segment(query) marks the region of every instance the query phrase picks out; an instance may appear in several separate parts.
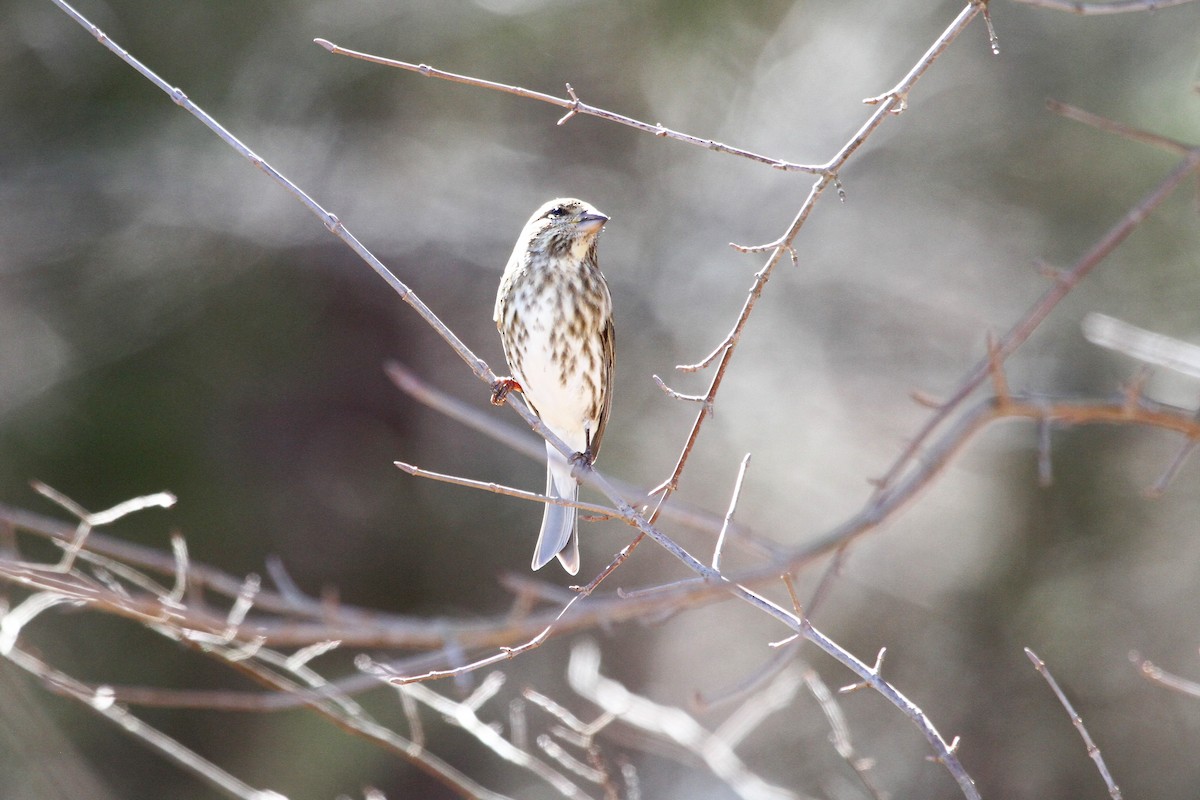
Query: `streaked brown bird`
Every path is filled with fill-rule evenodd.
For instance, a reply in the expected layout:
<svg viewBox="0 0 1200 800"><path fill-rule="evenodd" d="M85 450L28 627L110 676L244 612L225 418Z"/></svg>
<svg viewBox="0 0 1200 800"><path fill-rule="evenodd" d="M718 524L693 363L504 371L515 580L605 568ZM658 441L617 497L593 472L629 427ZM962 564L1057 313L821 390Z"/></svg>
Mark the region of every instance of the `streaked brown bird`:
<svg viewBox="0 0 1200 800"><path fill-rule="evenodd" d="M493 315L513 378L500 380L493 400L501 403L509 388L518 388L541 421L581 457L591 462L598 453L610 409L615 358L612 300L597 261L597 238L608 217L580 199L561 198L547 202L531 216L516 243L501 280ZM577 513L573 507L547 503L531 567L538 570L556 556L568 574L579 573ZM569 460L547 441L547 497L575 501L579 488Z"/></svg>

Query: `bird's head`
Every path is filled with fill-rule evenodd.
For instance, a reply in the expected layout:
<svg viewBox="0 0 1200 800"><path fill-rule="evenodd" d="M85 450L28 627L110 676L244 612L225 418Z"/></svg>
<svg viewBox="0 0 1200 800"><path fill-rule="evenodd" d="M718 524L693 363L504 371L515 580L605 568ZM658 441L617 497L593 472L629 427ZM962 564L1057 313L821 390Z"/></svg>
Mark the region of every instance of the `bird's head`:
<svg viewBox="0 0 1200 800"><path fill-rule="evenodd" d="M610 218L582 200L570 198L559 198L547 202L535 212L526 225L523 238L533 250L540 250L556 255L583 258L593 246L597 235Z"/></svg>

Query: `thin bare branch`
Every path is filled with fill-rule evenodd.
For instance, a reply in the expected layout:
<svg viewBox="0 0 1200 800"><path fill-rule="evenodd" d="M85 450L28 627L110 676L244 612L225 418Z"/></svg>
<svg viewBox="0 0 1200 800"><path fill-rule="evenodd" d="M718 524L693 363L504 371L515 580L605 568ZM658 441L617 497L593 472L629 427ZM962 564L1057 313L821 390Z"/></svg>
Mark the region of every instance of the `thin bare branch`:
<svg viewBox="0 0 1200 800"><path fill-rule="evenodd" d="M1088 754L1094 761L1097 769L1108 788L1111 800L1121 800L1122 794L1114 781L1098 747L1092 739L1081 718L1045 664L1028 646L1024 652L1049 685L1071 720L1084 742Z"/></svg>
<svg viewBox="0 0 1200 800"><path fill-rule="evenodd" d="M421 75L505 93L550 104L567 110L567 114L558 120L560 127L577 114L593 116L650 133L659 138L667 138L715 151L745 158L780 170L819 174L824 171L824 167L800 164L770 157L708 139L701 138L667 128L660 123L650 124L582 102L570 84L565 84L570 97L564 98L505 84L440 70L423 64L414 64L343 48L324 39L318 38L313 41L331 53L347 56L372 63L417 73Z"/></svg>
<svg viewBox="0 0 1200 800"><path fill-rule="evenodd" d="M741 493L747 467L752 454L748 453L742 459L729 504L725 517L725 523L722 527L715 546L712 564L714 570L720 571L720 564L722 553L728 530L731 525Z"/></svg>
<svg viewBox="0 0 1200 800"><path fill-rule="evenodd" d="M692 364L676 365L675 369L684 372L697 372L705 369L722 356L724 352L731 345L731 339L728 335L724 340L706 356L698 362Z"/></svg>
<svg viewBox="0 0 1200 800"><path fill-rule="evenodd" d="M840 687L837 692L840 694L849 694L868 687L871 679L877 679L881 677L883 661L886 655L887 647L881 647L877 654L876 660L873 666L869 668L868 680Z"/></svg>
<svg viewBox="0 0 1200 800"><path fill-rule="evenodd" d="M175 496L167 492L161 492L151 495L133 498L101 512L89 512L69 497L44 483L35 480L30 483L35 490L79 519L73 540L64 549L64 554L56 569L63 572L70 570L76 557L94 528L114 522L127 515L149 508L170 508L176 501Z"/></svg>
<svg viewBox="0 0 1200 800"><path fill-rule="evenodd" d="M1119 122L1054 99L1047 99L1046 104L1047 109L1064 117L1090 126L1100 130L1118 135L1129 140L1149 144L1181 156L1186 156L1196 148L1180 141L1128 125Z"/></svg>
<svg viewBox="0 0 1200 800"><path fill-rule="evenodd" d="M799 266L799 257L795 247L791 244L778 239L777 241L761 245L740 245L736 243L730 242L729 246L740 253L751 254L773 251L779 249L784 249L790 256L793 266Z"/></svg>
<svg viewBox="0 0 1200 800"><path fill-rule="evenodd" d="M1183 678L1166 672L1135 651L1130 653L1130 659L1136 665L1143 677L1159 685L1177 692L1196 698L1200 698L1200 683Z"/></svg>
<svg viewBox="0 0 1200 800"><path fill-rule="evenodd" d="M1200 444L1200 440L1194 439L1188 439L1181 444L1174 458L1156 482L1145 490L1145 495L1150 498L1158 498L1165 494L1166 490Z"/></svg>
<svg viewBox="0 0 1200 800"><path fill-rule="evenodd" d="M712 405L707 402L705 396L684 394L672 389L655 373L652 378L656 385L670 398L685 401L705 404L705 409L709 415L713 413Z"/></svg>
<svg viewBox="0 0 1200 800"><path fill-rule="evenodd" d="M401 461L395 461L393 464L409 475L452 484L541 503L573 507L608 518L627 520L611 507L554 497L549 497L545 495L491 482L478 481L458 476L429 471Z"/></svg>
<svg viewBox="0 0 1200 800"><path fill-rule="evenodd" d="M381 664L365 656L360 656L356 661L356 665L361 670L369 673L381 680L397 686L463 676L471 672L512 659L543 644L555 630L557 624L574 606L578 601L587 596L581 593L565 604L550 623L546 625L534 637L519 645L511 647L503 646L494 654L451 669L435 669L419 674L408 675L400 673L386 664Z"/></svg>

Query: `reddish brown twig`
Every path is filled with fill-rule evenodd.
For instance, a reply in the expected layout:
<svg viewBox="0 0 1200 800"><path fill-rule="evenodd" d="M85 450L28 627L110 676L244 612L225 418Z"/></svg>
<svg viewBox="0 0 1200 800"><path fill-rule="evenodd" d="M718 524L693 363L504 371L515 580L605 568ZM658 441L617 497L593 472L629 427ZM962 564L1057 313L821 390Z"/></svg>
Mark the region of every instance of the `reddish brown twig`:
<svg viewBox="0 0 1200 800"><path fill-rule="evenodd" d="M567 114L558 120L558 125L562 125L578 114L593 116L649 133L660 138L667 138L715 151L748 159L780 170L819 174L825 171L827 167L800 164L755 153L751 151L673 130L662 125L648 123L582 102L571 84L566 84L569 97L564 98L515 86L445 71L423 64L415 64L344 48L320 37L313 41L331 53L347 56L379 65L401 69L425 76L505 93L550 104L567 110Z"/></svg>

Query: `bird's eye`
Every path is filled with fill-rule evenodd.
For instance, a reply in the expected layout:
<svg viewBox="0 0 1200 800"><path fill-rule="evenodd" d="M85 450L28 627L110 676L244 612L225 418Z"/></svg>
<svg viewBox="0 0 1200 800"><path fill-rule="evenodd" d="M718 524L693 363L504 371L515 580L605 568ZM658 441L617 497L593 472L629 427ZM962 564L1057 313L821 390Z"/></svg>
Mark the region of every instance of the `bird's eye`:
<svg viewBox="0 0 1200 800"><path fill-rule="evenodd" d="M548 216L555 218L566 216L567 212L565 208L561 206L557 206L548 211Z"/></svg>

